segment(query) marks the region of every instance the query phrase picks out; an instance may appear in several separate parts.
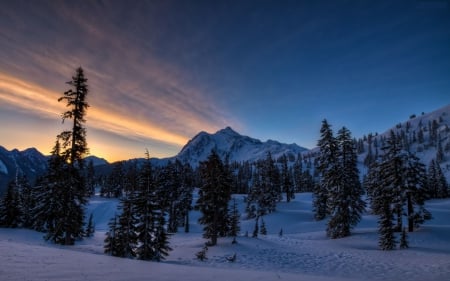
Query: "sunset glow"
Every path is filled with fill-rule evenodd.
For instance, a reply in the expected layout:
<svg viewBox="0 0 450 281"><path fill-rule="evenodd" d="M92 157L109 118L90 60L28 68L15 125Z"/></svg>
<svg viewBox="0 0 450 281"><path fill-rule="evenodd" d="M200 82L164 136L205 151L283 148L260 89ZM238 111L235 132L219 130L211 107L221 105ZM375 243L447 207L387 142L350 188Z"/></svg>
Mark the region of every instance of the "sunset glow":
<svg viewBox="0 0 450 281"><path fill-rule="evenodd" d="M242 134L263 140L272 139L311 148L316 145L321 121L326 117L337 128L345 126L357 137L386 130L411 115L430 111L450 103L450 48L450 18L448 10L439 6L426 6L387 1L347 1L343 3L332 1L171 1L107 1L28 1L4 1L0 11L0 145L8 149L35 147L48 154L57 134L64 129L60 116L67 108L56 100L69 88L67 84L77 67L82 66L88 81L87 139L91 154L113 161L143 156L145 149L149 149L152 156L167 157L176 155L187 141L201 131L213 132L229 126Z"/></svg>

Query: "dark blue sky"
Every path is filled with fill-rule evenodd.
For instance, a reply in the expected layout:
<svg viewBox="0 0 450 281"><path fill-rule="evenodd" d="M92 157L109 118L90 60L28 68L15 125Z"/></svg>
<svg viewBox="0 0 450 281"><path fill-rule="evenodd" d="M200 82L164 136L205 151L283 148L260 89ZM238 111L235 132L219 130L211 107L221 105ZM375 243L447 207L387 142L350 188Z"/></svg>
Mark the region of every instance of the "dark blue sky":
<svg viewBox="0 0 450 281"><path fill-rule="evenodd" d="M145 146L156 156L171 156L178 152L183 144L201 130L213 132L229 125L241 133L264 140L273 139L312 148L317 142L321 120L327 118L336 130L346 125L356 138L371 132L382 132L413 114L432 111L450 103L450 1L238 1L166 0L153 1L3 1L0 12L0 120L14 120L14 126L1 121L2 131L10 137L2 139L0 144L9 148L35 146L48 152L60 127L55 126L64 107L53 102L66 88L65 83L79 64L84 67L91 86L89 99L91 106L88 116L88 139L92 153L111 159L123 159L142 156Z"/></svg>

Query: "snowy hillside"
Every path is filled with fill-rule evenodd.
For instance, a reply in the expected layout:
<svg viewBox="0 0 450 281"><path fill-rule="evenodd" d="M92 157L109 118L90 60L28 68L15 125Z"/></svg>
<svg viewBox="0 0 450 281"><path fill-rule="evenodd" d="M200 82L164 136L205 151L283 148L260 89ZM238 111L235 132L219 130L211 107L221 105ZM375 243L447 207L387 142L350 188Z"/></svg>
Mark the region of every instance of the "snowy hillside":
<svg viewBox="0 0 450 281"><path fill-rule="evenodd" d="M389 138L391 130L402 139L403 146L406 147L420 159L422 163L428 166L433 158L438 161L447 179L450 180L450 105L447 106L427 114L423 113L419 115L412 114L408 120L398 124L387 130L381 134L372 134L372 139L369 141L369 134L362 139L363 148L360 147L361 152L358 158L360 163L364 163L370 149L373 155L379 154L383 154L383 147L385 139ZM360 164L361 171L364 175L367 169Z"/></svg>
<svg viewBox="0 0 450 281"><path fill-rule="evenodd" d="M198 165L199 161L206 160L212 149L215 149L219 155L223 160L227 156L230 161L248 161L252 162L266 157L269 151L275 159L284 154L293 157L302 152L308 150L295 144L284 144L271 140L265 142L246 136L242 136L229 127L227 128L220 130L214 134L210 134L203 132L198 134L183 147L179 154L175 157L183 162L188 162L194 167Z"/></svg>
<svg viewBox="0 0 450 281"><path fill-rule="evenodd" d="M9 181L15 178L17 172L25 174L30 181L33 182L37 176L43 173L47 168L47 157L34 148L30 148L23 151L20 151L16 149L9 151L4 148L0 145L0 196L4 191Z"/></svg>
<svg viewBox="0 0 450 281"><path fill-rule="evenodd" d="M200 213L192 211L190 217L192 226L191 233L186 234L181 231L171 237L170 244L173 249L166 261L158 263L111 257L103 254L103 240L108 221L117 210L117 200L94 197L88 206L87 214L93 212L97 230L94 237L79 242L74 246L64 247L44 242L41 233L22 229L10 229L0 228L0 279L9 281L22 280L154 280L213 280L217 281L240 280L270 281L275 280L374 280L445 281L450 275L450 225L448 219L450 215L450 199L432 200L427 202L426 207L432 212L434 219L426 223L417 231L409 234L410 248L405 250L383 251L378 250L377 217L366 214L351 236L346 238L333 240L326 238L324 221L320 222L314 221L311 209L311 193L296 194L296 199L288 203L280 203L276 212L264 217L268 233L257 238L245 237L246 232L252 233L255 221L241 218L241 233L237 240L239 244L231 244L231 238L220 238L217 246L209 248L206 261L195 260L195 253L202 249L205 241L202 237L201 226L196 223ZM244 211L243 196L236 196L242 214ZM233 263L226 259L236 253L236 259ZM283 235L279 236L280 229L283 229Z"/></svg>

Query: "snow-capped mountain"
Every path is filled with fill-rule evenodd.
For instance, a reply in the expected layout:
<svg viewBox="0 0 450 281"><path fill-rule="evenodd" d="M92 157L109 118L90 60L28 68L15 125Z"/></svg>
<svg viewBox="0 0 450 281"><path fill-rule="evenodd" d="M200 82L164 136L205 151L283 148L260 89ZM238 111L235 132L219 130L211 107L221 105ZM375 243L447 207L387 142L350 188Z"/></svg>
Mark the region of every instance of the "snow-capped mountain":
<svg viewBox="0 0 450 281"><path fill-rule="evenodd" d="M48 156L44 155L35 148L31 148L21 151L14 149L9 151L0 145L0 196L5 191L9 182L14 179L17 173L25 174L29 181L33 184L36 178L41 175L47 170ZM105 159L94 156L88 156L85 161L93 161L94 166L104 165L109 163Z"/></svg>
<svg viewBox="0 0 450 281"><path fill-rule="evenodd" d="M308 150L295 144L284 144L273 140L269 140L265 142L246 136L241 135L228 126L227 128L220 130L213 134L202 132L198 134L186 144L175 158L183 162L187 162L196 167L200 161L205 161L213 148L224 160L226 156L231 161L255 161L266 157L269 151L275 159L285 154L291 157L295 157L300 153Z"/></svg>
<svg viewBox="0 0 450 281"><path fill-rule="evenodd" d="M15 178L17 172L25 174L30 181L33 182L37 176L43 173L47 168L47 157L34 148L29 148L23 151L20 151L16 149L9 151L4 148L5 147L0 146L0 195L5 190L8 182Z"/></svg>

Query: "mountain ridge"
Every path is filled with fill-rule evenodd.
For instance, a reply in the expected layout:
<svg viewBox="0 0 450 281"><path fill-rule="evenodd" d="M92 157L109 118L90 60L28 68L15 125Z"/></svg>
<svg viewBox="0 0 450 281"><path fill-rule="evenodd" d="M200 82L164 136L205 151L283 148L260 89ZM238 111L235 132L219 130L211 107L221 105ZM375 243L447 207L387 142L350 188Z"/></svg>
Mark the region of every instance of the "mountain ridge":
<svg viewBox="0 0 450 281"><path fill-rule="evenodd" d="M164 158L152 158L152 163L156 165L163 165L169 161L179 160L190 164L194 167L198 166L199 162L205 161L213 148L224 159L240 162L245 161L254 161L265 158L269 151L275 159L284 154L293 159L300 153L317 152L319 148L307 149L296 144L286 144L270 139L264 142L258 139L240 134L228 126L214 133L200 132L187 142L176 156ZM398 136L403 134L408 143L409 149L421 159L422 163L428 166L431 160L436 158L438 149L442 146L443 158L440 164L446 177L450 180L450 104L428 113L423 113L417 116L413 114L408 120L397 124L380 134L373 134L373 140L380 142L387 137L392 129ZM22 151L15 149L9 151L0 145L0 195L5 188L8 182L13 179L18 169L24 172L30 180L46 170L48 157L44 155L34 148L29 148ZM363 165L369 149L369 142L367 137L370 133L360 138L362 145L358 157L360 174L364 175L368 168ZM89 156L85 159L93 160L95 166L102 167L102 173L108 173L111 165L106 160L93 156ZM124 160L128 162L135 160L141 161L143 158ZM372 147L373 150L377 149L381 154L381 147ZM423 135L421 141L419 135Z"/></svg>

